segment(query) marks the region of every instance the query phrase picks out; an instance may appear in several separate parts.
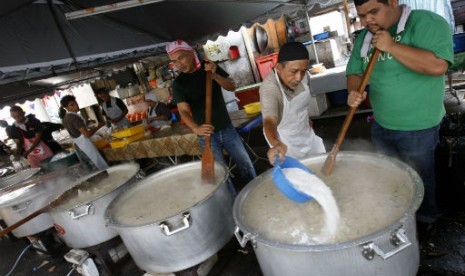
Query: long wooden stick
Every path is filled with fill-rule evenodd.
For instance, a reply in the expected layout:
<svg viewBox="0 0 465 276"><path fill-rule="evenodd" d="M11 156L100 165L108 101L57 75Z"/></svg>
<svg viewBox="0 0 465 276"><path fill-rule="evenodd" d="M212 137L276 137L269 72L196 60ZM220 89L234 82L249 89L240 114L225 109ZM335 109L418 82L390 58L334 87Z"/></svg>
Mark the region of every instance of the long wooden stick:
<svg viewBox="0 0 465 276"><path fill-rule="evenodd" d="M322 172L326 175L330 175L334 167L334 164L336 160L336 156L345 137L347 131L350 125L354 115L357 108L355 107L351 107L346 117L335 144L331 151L328 155L322 168ZM359 86L358 93L364 93L365 89L376 62L380 53L380 52L376 47L373 52L370 60L366 69L365 70L362 81Z"/></svg>
<svg viewBox="0 0 465 276"><path fill-rule="evenodd" d="M205 136L205 148L202 154L202 179L206 182L210 183L214 183L214 160L213 153L211 149L211 136ZM212 87L212 80L211 71L206 71L206 99L205 124L211 124L211 119Z"/></svg>

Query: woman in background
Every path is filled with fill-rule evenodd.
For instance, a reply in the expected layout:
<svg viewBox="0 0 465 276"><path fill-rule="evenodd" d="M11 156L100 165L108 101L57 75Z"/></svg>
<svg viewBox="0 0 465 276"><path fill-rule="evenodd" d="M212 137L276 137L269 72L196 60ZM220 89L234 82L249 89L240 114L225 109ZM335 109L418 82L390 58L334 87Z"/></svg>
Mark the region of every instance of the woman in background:
<svg viewBox="0 0 465 276"><path fill-rule="evenodd" d="M109 166L93 143L90 138L94 133L104 125L104 123L100 121L96 128L87 128L84 118L78 114L79 110L79 107L74 96L68 95L62 98L60 102L61 105L60 110L60 118L62 118L63 124L73 139L78 155L82 161L90 161L90 164L100 170L109 168Z"/></svg>
<svg viewBox="0 0 465 276"><path fill-rule="evenodd" d="M24 156L28 161L32 168L38 168L43 160L53 156L53 152L43 139L43 135L44 128L41 122L34 117L29 116L25 116L25 113L21 107L17 106L12 106L10 110L10 115L16 121L11 127L11 137L15 142L17 146L17 150L16 154Z"/></svg>
<svg viewBox="0 0 465 276"><path fill-rule="evenodd" d="M147 114L148 114L147 122L149 130L157 130L164 127L171 125L171 112L167 106L163 103L158 101L156 96L153 92L148 92L145 96L145 101L148 106Z"/></svg>

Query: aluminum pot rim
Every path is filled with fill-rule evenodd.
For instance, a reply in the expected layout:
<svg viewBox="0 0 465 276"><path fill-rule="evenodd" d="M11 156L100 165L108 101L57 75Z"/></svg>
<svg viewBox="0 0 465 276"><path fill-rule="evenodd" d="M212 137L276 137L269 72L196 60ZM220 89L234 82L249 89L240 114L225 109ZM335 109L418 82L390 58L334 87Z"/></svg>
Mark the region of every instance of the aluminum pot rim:
<svg viewBox="0 0 465 276"><path fill-rule="evenodd" d="M140 165L134 162L128 162L121 164L112 166L106 169L97 171L89 174L78 179L74 183L70 188L77 186L91 177L103 171L107 171L111 169L116 169L120 167L129 166L133 166L136 168L134 173L126 182L122 183L118 186L111 190L106 193L100 195L91 199L82 202L74 205L68 208L60 208L61 204L51 209L48 213L62 212L66 212L73 209L83 206L91 202L94 202L107 195L122 187L136 177L140 169ZM58 198L61 194L51 200L52 201Z"/></svg>
<svg viewBox="0 0 465 276"><path fill-rule="evenodd" d="M6 186L2 187L0 187L0 194L2 194L4 190L5 190L12 187L13 186L23 182L30 179L30 178L35 176L36 174L40 172L41 168L28 168L24 170L22 170L14 174L3 177L0 180L0 184L4 181L8 181L8 180L18 176L18 174L22 173L26 171L30 171L33 173L21 179L16 182Z"/></svg>
<svg viewBox="0 0 465 276"><path fill-rule="evenodd" d="M45 189L41 189L41 185L42 185L44 181L35 181L31 182L17 190L13 190L6 193L0 194L0 198L5 197L10 194L17 192L19 193L10 198L4 200L0 200L0 208L7 208L27 201L32 199L37 198L43 195L47 192ZM18 192L22 190L21 194Z"/></svg>
<svg viewBox="0 0 465 276"><path fill-rule="evenodd" d="M113 209L116 208L115 206L120 199L125 193L137 188L137 187L145 182L149 181L148 179L164 174L170 173L174 169L180 169L193 166L195 164L201 163L201 161L193 161L185 163L168 167L161 170L150 175L138 182L133 186L125 191L116 196L108 206L105 211L104 218L106 223L113 228L122 229L149 227L160 223L160 222L168 220L186 212L202 204L214 196L215 193L219 190L221 186L225 184L229 176L229 172L227 168L223 163L215 161L215 166L221 166L225 173L223 177L215 189L209 194L201 200L196 203L188 208L180 211L173 215L146 223L135 225L128 225L120 223L115 222L111 214Z"/></svg>
<svg viewBox="0 0 465 276"><path fill-rule="evenodd" d="M272 169L267 170L249 183L237 196L233 208L233 217L237 227L246 235L252 236L249 240L265 245L291 251L298 251L315 252L339 250L345 249L360 245L373 240L390 232L405 224L408 219L415 219L415 212L419 207L423 198L424 190L421 178L412 167L401 161L378 153L355 151L340 151L337 156L352 157L368 157L374 159L383 159L388 161L397 167L405 169L411 177L414 188L411 202L399 219L387 226L379 230L364 236L351 240L339 243L312 245L299 245L287 244L271 240L253 232L243 221L241 213L243 204L248 195L254 188L260 184L262 179L266 177L270 178L272 173ZM306 160L320 160L324 161L328 153L323 153L300 161L306 165Z"/></svg>

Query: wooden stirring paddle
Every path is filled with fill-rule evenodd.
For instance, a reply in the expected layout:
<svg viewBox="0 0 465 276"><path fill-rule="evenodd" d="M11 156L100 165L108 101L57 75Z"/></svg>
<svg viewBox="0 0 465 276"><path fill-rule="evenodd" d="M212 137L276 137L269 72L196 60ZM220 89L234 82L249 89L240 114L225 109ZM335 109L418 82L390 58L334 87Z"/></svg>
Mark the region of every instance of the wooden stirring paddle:
<svg viewBox="0 0 465 276"><path fill-rule="evenodd" d="M343 141L347 131L350 125L354 115L357 108L355 107L351 107L346 117L335 144L331 151L328 155L322 168L322 172L326 175L330 175L334 167L334 164L336 160L336 156L339 151L341 145ZM362 81L359 86L358 91L360 94L364 92L369 79L372 72L375 64L380 52L376 47L373 52L369 62L363 76Z"/></svg>
<svg viewBox="0 0 465 276"><path fill-rule="evenodd" d="M205 136L205 148L202 154L202 178L205 182L214 184L214 160L213 153L211 149L211 136ZM212 80L211 71L206 71L206 96L205 119L205 124L211 124L211 115L212 93Z"/></svg>

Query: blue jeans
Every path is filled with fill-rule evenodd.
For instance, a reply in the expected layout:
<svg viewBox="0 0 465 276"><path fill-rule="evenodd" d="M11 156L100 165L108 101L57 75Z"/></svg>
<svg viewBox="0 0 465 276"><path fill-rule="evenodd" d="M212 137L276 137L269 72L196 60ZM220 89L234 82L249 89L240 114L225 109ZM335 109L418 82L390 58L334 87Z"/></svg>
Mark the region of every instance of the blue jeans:
<svg viewBox="0 0 465 276"><path fill-rule="evenodd" d="M427 129L415 131L398 131L386 129L381 126L374 120L371 131L372 141L377 151L386 155L400 159L416 170L423 182L425 191L422 203L417 213L417 219L422 222L430 223L435 221L440 214L436 204L435 195L436 188L435 183L435 150L439 140L439 125Z"/></svg>
<svg viewBox="0 0 465 276"><path fill-rule="evenodd" d="M234 127L230 124L229 126L224 129L215 132L211 136L211 147L215 160L222 163L226 165L223 153L223 148L227 150L228 153L236 164L247 184L256 177L256 173L251 160L245 148L239 135ZM200 144L203 150L205 147L205 139L202 135L198 138Z"/></svg>

